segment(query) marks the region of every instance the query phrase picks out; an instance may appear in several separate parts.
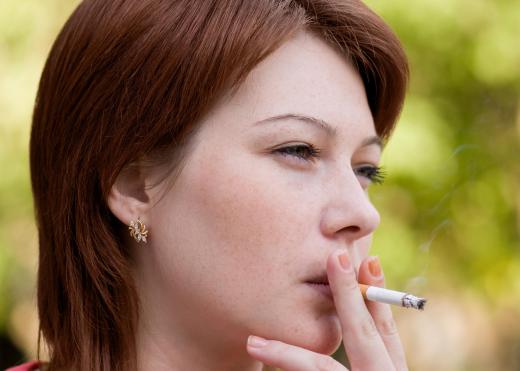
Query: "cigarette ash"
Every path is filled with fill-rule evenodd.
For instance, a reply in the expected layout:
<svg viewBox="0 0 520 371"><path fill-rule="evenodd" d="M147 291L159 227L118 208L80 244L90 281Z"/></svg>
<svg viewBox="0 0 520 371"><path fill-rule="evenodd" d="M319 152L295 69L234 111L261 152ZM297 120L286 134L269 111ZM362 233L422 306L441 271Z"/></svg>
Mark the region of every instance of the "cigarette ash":
<svg viewBox="0 0 520 371"><path fill-rule="evenodd" d="M402 306L408 308L412 308L422 310L424 310L425 305L427 301L426 299L417 297L413 295L409 294L406 294L402 299Z"/></svg>

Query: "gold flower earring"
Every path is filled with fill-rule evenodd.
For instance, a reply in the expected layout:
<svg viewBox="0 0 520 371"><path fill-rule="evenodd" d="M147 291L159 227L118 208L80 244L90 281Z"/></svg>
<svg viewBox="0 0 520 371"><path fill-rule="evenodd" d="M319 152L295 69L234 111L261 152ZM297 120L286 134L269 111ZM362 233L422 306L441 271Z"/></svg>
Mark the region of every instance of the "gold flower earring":
<svg viewBox="0 0 520 371"><path fill-rule="evenodd" d="M128 228L130 231L130 236L134 238L138 243L142 241L142 242L147 243L148 230L146 229L146 225L141 221L139 217L138 216L137 221L131 221L129 226Z"/></svg>

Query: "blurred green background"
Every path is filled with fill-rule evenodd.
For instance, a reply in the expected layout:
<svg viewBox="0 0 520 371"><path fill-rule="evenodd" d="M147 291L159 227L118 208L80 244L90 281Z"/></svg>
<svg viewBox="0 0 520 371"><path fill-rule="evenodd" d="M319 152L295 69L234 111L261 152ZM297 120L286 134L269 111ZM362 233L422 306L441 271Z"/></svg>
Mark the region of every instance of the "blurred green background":
<svg viewBox="0 0 520 371"><path fill-rule="evenodd" d="M412 370L520 370L520 157L518 153L520 134L520 0L438 0L434 1L368 0L368 4L388 21L400 37L410 58L412 76L409 94L399 125L384 154L383 164L389 174L385 185L372 188L372 198L382 215L382 223L375 236L373 252L382 258L389 287L407 290L430 299L424 312L399 309L394 310ZM52 43L62 25L78 2L61 0L3 0L0 4L0 219L0 368L35 357L37 329L34 286L37 263L37 238L34 226L28 167L28 142L32 109L41 70Z"/></svg>

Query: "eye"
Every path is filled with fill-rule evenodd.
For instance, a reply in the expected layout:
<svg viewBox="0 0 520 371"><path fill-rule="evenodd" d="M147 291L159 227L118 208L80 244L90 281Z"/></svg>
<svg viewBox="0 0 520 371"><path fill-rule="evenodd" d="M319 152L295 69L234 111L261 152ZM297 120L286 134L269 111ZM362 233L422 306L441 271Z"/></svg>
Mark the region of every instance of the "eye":
<svg viewBox="0 0 520 371"><path fill-rule="evenodd" d="M359 167L354 170L356 175L363 177L369 180L370 183L381 184L383 183L385 178L386 174L383 168L378 166L370 165L364 165Z"/></svg>
<svg viewBox="0 0 520 371"><path fill-rule="evenodd" d="M312 161L319 157L320 150L311 145L305 145L301 144L299 145L289 146L276 149L272 152L281 154L284 156L292 156L307 161Z"/></svg>

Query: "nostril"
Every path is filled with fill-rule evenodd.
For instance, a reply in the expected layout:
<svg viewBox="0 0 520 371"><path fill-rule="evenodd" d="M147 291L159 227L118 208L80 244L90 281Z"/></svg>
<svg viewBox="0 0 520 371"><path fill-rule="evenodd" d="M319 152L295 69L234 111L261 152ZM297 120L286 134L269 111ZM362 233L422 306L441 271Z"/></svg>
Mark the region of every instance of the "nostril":
<svg viewBox="0 0 520 371"><path fill-rule="evenodd" d="M363 200L355 199L341 208L339 203L333 207L326 209L321 217L320 228L325 235L334 236L337 234L344 234L350 239L358 239L363 237L372 233L379 223L379 215L373 205L365 203Z"/></svg>
<svg viewBox="0 0 520 371"><path fill-rule="evenodd" d="M345 231L352 233L359 233L361 230L362 229L358 226L352 225L354 226L349 226L344 228Z"/></svg>

